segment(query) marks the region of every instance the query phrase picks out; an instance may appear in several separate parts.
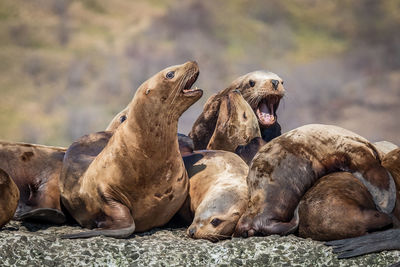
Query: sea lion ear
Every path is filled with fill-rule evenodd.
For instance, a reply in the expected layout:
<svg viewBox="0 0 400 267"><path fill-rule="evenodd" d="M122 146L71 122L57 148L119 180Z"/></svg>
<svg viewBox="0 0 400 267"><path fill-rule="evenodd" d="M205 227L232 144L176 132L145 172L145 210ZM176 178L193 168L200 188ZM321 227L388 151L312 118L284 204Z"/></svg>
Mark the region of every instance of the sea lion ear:
<svg viewBox="0 0 400 267"><path fill-rule="evenodd" d="M145 94L148 95L149 94L151 90L149 88L145 90Z"/></svg>

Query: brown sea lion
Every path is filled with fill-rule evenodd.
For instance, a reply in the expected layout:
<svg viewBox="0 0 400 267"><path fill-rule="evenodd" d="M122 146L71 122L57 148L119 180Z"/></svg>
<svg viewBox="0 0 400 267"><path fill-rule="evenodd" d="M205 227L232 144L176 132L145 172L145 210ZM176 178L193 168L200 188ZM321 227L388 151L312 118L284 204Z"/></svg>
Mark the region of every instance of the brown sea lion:
<svg viewBox="0 0 400 267"><path fill-rule="evenodd" d="M337 171L349 171L367 187L379 211L386 213L391 213L395 205L396 197L396 190L394 182L390 175L380 164L379 154L373 145L362 137L352 132L339 127L327 125L313 124L297 128L274 139L262 147L252 162L247 180L250 198L249 205L246 211L238 223L234 235L249 236L255 235L284 234L291 233L296 230L298 223L297 208L300 200L309 188L320 178L329 173Z"/></svg>
<svg viewBox="0 0 400 267"><path fill-rule="evenodd" d="M385 231L377 232L365 235L359 237L337 240L325 243L327 246L334 246L333 251L335 253L339 253L338 258L348 258L363 255L365 254L387 250L396 250L400 249L400 229L391 229ZM391 173L396 184L398 196L400 192L400 147L388 153L382 160L382 165ZM393 218L400 219L399 211L400 209L400 202L398 198L396 205Z"/></svg>
<svg viewBox="0 0 400 267"><path fill-rule="evenodd" d="M177 137L178 120L182 113L202 96L202 91L198 89L190 89L198 76L199 70L196 62L188 62L184 64L166 68L142 84L138 89L128 108L127 120L117 128L110 138L111 132L104 132L84 136L70 146L64 158L64 166L60 177L61 199L63 204L77 222L82 226L88 228L96 228L95 230L63 236L67 238L82 238L101 235L123 238L128 236L135 232L141 232L167 223L182 205L187 196L189 182L183 161L180 155Z"/></svg>
<svg viewBox="0 0 400 267"><path fill-rule="evenodd" d="M10 177L4 170L0 169L0 229L7 223L11 220L16 210L18 205L19 195L19 191L16 185Z"/></svg>
<svg viewBox="0 0 400 267"><path fill-rule="evenodd" d="M190 179L190 185L189 196L181 210L180 215L188 220L191 224L186 232L190 237L198 239L207 239L211 241L217 241L223 239L230 238L240 217L246 208L248 200L246 179L248 171L248 166L238 156L233 153L225 151L196 151L191 155L183 157L184 162Z"/></svg>
<svg viewBox="0 0 400 267"><path fill-rule="evenodd" d="M214 131L207 146L207 150L221 150L234 152L238 145L247 145L253 138L261 136L257 118L249 104L247 103L238 90L234 90L221 98L221 102L219 110L218 117Z"/></svg>
<svg viewBox="0 0 400 267"><path fill-rule="evenodd" d="M215 129L221 104L221 100L230 92L234 90L239 90L245 99L250 105L257 117L261 131L262 138L267 142L281 134L281 129L277 119L276 113L281 99L284 95L285 91L282 79L277 75L271 72L261 71L255 71L242 76L237 79L227 88L218 93L211 96L207 101L202 112L195 122L189 135L193 140L195 150L206 149Z"/></svg>
<svg viewBox="0 0 400 267"><path fill-rule="evenodd" d="M64 148L30 144L22 143L16 143L0 141L0 167L10 175L19 189L20 193L20 197L14 219L19 220L30 219L59 224L63 223L65 219L64 213L61 211L59 186L58 181L62 166L63 159L66 149Z"/></svg>
<svg viewBox="0 0 400 267"><path fill-rule="evenodd" d="M377 211L372 196L361 182L350 173L346 172L335 172L327 175L319 179L315 184L304 196L300 202L299 207L299 236L306 238L311 238L315 240L327 241L359 236L363 235L369 232L378 230L392 225L392 219L390 215Z"/></svg>

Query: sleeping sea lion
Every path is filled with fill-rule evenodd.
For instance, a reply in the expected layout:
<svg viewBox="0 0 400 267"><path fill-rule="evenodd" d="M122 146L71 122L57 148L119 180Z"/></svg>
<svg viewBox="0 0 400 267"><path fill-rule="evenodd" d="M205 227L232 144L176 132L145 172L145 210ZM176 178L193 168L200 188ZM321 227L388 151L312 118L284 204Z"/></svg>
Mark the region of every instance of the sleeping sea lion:
<svg viewBox="0 0 400 267"><path fill-rule="evenodd" d="M60 178L61 200L74 219L82 226L88 228L96 228L95 230L63 236L67 238L82 238L102 235L120 238L128 237L134 232L141 232L167 223L179 209L187 197L189 181L179 150L177 135L178 120L182 113L201 97L202 93L200 89L190 89L200 73L196 62L188 62L184 64L166 68L142 84L138 89L128 108L127 119L113 133L103 132L85 136L73 143L68 149L64 158L64 164Z"/></svg>
<svg viewBox="0 0 400 267"><path fill-rule="evenodd" d="M333 252L339 254L337 258L348 258L363 255L365 254L387 250L396 250L400 249L400 229L389 229L391 230L382 231L369 234L358 237L339 240L324 243L329 246L333 246ZM397 189L398 197L400 192L400 147L388 153L382 160L382 164L393 176ZM393 218L400 219L400 202L398 198L396 204Z"/></svg>
<svg viewBox="0 0 400 267"><path fill-rule="evenodd" d="M20 197L14 219L19 220L31 219L58 224L65 222L65 214L61 211L60 198L60 193L58 181L62 166L63 159L66 149L64 148L22 143L17 143L0 141L0 167L9 174L19 189Z"/></svg>
<svg viewBox="0 0 400 267"><path fill-rule="evenodd" d="M18 188L8 174L4 170L0 169L0 228L1 228L12 219L17 207L19 198L19 192Z"/></svg>
<svg viewBox="0 0 400 267"><path fill-rule="evenodd" d="M192 224L188 228L187 233L190 237L198 239L201 238L216 241L223 239L230 238L240 217L246 208L248 200L246 179L248 170L248 166L239 157L233 153L225 151L196 151L192 154L183 158L190 180L190 186L189 195L179 214Z"/></svg>
<svg viewBox="0 0 400 267"><path fill-rule="evenodd" d="M364 138L352 132L336 126L311 124L290 131L264 145L253 159L247 179L250 198L248 208L238 223L234 235L244 236L278 234L282 235L294 232L298 225L298 217L297 208L300 200L309 188L320 178L329 173L337 171L346 171L350 172L365 185L372 196L375 204L379 210L387 214L393 211L396 199L396 190L394 182L390 174L380 164L379 154L375 147Z"/></svg>
<svg viewBox="0 0 400 267"><path fill-rule="evenodd" d="M193 140L195 150L206 149L215 129L221 104L221 100L230 92L234 90L240 91L244 98L250 105L257 117L261 131L262 138L267 142L281 134L281 129L277 119L276 113L281 99L284 95L285 91L282 79L277 75L271 72L261 71L255 71L240 77L233 82L229 87L210 97L207 101L202 112L195 122L189 135Z"/></svg>
<svg viewBox="0 0 400 267"><path fill-rule="evenodd" d="M378 230L389 226L393 223L390 215L377 211L372 196L361 182L350 173L346 172L336 172L327 175L319 179L315 184L304 196L300 202L299 207L299 236L316 240L326 241L359 236L363 235L369 232Z"/></svg>

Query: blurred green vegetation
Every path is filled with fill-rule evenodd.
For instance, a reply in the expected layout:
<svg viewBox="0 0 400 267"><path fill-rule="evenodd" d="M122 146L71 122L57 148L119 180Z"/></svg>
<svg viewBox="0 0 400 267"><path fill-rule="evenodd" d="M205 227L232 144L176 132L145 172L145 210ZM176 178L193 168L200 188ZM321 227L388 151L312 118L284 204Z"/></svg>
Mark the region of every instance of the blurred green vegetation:
<svg viewBox="0 0 400 267"><path fill-rule="evenodd" d="M0 0L0 139L66 146L83 134L103 130L114 115L128 104L138 86L146 79L166 66L183 63L188 60L198 60L201 70L198 86L206 90L204 97L182 117L179 130L187 134L207 98L213 93L224 88L236 77L257 69L269 69L284 78L288 95L280 108L280 119L285 131L306 123L316 122L337 124L351 129L373 140L385 139L400 144L400 129L397 118L400 114L400 33L400 2L396 0L377 1L371 0L360 1L286 0L257 1L253 0L213 1L189 0L184 1L106 0Z"/></svg>

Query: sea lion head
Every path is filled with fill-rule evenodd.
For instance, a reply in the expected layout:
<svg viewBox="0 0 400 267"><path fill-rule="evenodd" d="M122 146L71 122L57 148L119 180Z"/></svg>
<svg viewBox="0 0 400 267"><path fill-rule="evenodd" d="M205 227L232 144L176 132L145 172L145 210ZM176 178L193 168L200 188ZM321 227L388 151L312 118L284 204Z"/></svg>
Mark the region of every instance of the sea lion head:
<svg viewBox="0 0 400 267"><path fill-rule="evenodd" d="M285 94L285 90L283 86L283 81L279 76L274 73L266 71L254 71L238 78L231 84L230 89L236 89L240 91L245 99L250 105L256 115L261 128L267 128L273 125L277 120L276 112L278 108L280 101Z"/></svg>
<svg viewBox="0 0 400 267"><path fill-rule="evenodd" d="M238 145L244 145L250 142L254 137L261 137L259 125L256 115L253 112L251 107L243 97L239 90L234 90L222 97L220 108L216 125L214 132L206 149L213 150L217 150L234 151Z"/></svg>
<svg viewBox="0 0 400 267"><path fill-rule="evenodd" d="M238 195L235 191L235 189L225 188L221 188L221 190L217 190L211 194L208 194L207 198L203 200L196 210L195 216L192 223L187 230L187 234L191 237L197 239L206 239L214 242L225 239L230 238L235 229L235 227L239 219L245 208L245 201L238 201Z"/></svg>
<svg viewBox="0 0 400 267"><path fill-rule="evenodd" d="M166 68L155 75L142 84L138 89L134 98L141 103L146 103L146 106L151 106L153 111L147 111L150 112L163 112L166 119L173 117L178 117L202 96L202 90L197 88L191 89L192 86L198 78L199 72L198 64L194 61L190 61L181 65L177 65ZM152 114L141 114L144 119ZM130 111L127 115L129 120ZM143 98L146 99L142 102Z"/></svg>

